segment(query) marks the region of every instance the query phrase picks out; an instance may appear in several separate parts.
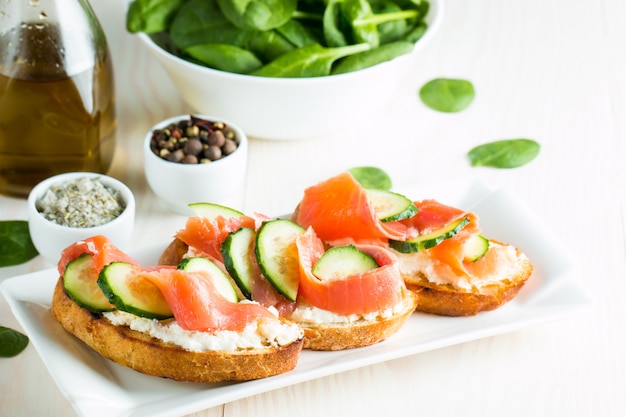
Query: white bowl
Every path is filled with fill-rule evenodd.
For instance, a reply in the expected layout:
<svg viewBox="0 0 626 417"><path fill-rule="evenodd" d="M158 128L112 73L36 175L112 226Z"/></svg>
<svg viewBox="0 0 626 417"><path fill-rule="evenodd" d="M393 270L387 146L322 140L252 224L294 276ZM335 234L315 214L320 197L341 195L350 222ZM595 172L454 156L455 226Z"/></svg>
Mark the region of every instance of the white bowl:
<svg viewBox="0 0 626 417"><path fill-rule="evenodd" d="M426 18L428 29L421 39L417 41L411 53L371 67L350 73L321 77L299 78L273 78L243 75L216 70L191 63L169 53L144 33L138 35L166 71L184 100L197 112L236 121L250 137L281 140L292 140L312 138L334 131L349 124L365 121L390 100L417 59L420 51L432 38L440 23L443 11L443 0L430 0L430 9Z"/></svg>
<svg viewBox="0 0 626 417"><path fill-rule="evenodd" d="M188 164L167 161L156 155L150 148L152 133L155 129L161 129L169 125L189 118L189 115L179 115L160 122L152 127L145 137L143 150L145 175L151 189L165 204L171 210L182 215L189 215L194 214L188 205L192 203L207 202L224 205L239 210L243 209L245 194L245 182L247 166L248 142L247 136L241 128L226 119L200 114L192 115L204 120L224 122L235 133L238 144L237 150L230 154L210 163Z"/></svg>
<svg viewBox="0 0 626 417"><path fill-rule="evenodd" d="M129 250L133 231L135 214L135 200L132 192L125 184L111 177L97 173L81 172L72 172L53 176L41 182L33 188L29 195L27 204L29 231L34 245L42 257L53 264L58 262L62 251L73 243L95 235L103 235L107 237L118 247L123 250ZM61 225L45 218L42 213L38 211L36 204L51 186L85 178L98 178L101 183L119 192L125 206L123 212L116 218L104 224L92 227L73 227Z"/></svg>

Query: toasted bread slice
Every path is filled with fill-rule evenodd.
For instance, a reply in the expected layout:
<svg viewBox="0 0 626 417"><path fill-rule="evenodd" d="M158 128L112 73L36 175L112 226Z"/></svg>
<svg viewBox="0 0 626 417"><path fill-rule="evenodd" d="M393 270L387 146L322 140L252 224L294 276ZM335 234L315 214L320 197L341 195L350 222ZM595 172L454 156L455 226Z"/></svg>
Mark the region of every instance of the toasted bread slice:
<svg viewBox="0 0 626 417"><path fill-rule="evenodd" d="M399 330L405 322L415 310L417 302L414 292L404 289L402 304L394 309L393 314L385 315L378 315L372 318L361 318L349 320L344 316L337 316L339 321L325 321L319 322L300 319L295 315L288 318L303 328L305 336L304 348L314 350L342 350L366 346L380 342ZM178 239L174 239L166 248L159 259L160 264L176 265L186 253L188 246ZM311 308L298 304L296 308Z"/></svg>
<svg viewBox="0 0 626 417"><path fill-rule="evenodd" d="M164 342L147 334L122 325L115 325L100 313L94 313L77 305L65 292L60 278L54 290L51 308L54 316L65 329L103 356L119 364L133 369L144 374L188 382L206 382L243 381L263 378L287 372L295 368L303 345L303 337L285 345L230 351L191 351L174 344Z"/></svg>
<svg viewBox="0 0 626 417"><path fill-rule="evenodd" d="M303 318L303 314L298 314L298 309L291 317L304 331L305 336L304 349L329 351L349 349L367 346L383 341L398 331L415 310L418 298L414 292L404 289L402 302L391 311L381 313L372 317L351 318L344 316L337 316L345 320L329 321L322 321ZM300 310L311 307L299 306Z"/></svg>
<svg viewBox="0 0 626 417"><path fill-rule="evenodd" d="M528 258L519 249L490 239L490 244L510 249L514 255L510 258L506 264L500 266L500 275L484 281L472 282L471 278L467 279L471 287L462 287L452 282L444 283L432 276L432 266L421 253L399 255L401 272L407 288L418 295L418 301L416 311L446 316L472 316L484 311L490 311L498 308L513 299L519 292L532 274L533 266Z"/></svg>

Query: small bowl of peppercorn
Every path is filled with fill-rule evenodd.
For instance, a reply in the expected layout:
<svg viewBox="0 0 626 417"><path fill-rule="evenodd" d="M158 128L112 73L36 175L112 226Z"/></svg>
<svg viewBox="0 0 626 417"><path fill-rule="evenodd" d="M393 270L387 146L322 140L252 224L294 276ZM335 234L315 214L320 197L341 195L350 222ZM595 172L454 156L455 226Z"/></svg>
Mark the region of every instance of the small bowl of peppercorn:
<svg viewBox="0 0 626 417"><path fill-rule="evenodd" d="M146 178L151 189L165 204L171 210L182 215L194 214L188 204L200 202L210 202L242 210L244 202L248 139L246 135L240 128L229 121L205 115L193 114L172 117L153 126L146 136L144 144L144 164Z"/></svg>
<svg viewBox="0 0 626 417"><path fill-rule="evenodd" d="M97 235L107 236L113 244L123 250L130 249L135 216L135 200L132 191L124 184L115 178L97 173L83 172L71 172L50 177L36 185L29 194L27 207L29 231L34 245L42 257L51 263L57 263L63 250L73 243Z"/></svg>

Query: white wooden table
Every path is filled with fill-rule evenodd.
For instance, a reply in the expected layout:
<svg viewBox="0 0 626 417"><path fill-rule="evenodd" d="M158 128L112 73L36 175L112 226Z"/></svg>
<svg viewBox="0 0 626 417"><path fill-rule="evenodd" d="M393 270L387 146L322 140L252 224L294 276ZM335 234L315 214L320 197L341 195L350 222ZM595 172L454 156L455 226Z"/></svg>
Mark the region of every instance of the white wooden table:
<svg viewBox="0 0 626 417"><path fill-rule="evenodd" d="M367 126L351 126L315 140L292 142L250 140L246 208L275 215L291 211L300 196L303 188L353 165L377 165L389 172L396 184L426 183L462 177L476 178L513 191L530 206L578 259L583 283L595 302L590 312L503 334L353 370L220 405L194 414L198 416L312 416L379 415L472 416L622 416L626 411L624 392L626 385L626 261L624 224L626 111L626 1L610 0L595 2L552 0L448 0L442 27L398 92L396 99ZM108 35L114 59L118 90L119 147L111 174L126 182L137 196L136 246L167 240L184 219L167 211L148 188L142 169L141 142L147 129L162 118L190 112L163 71L124 27L124 1L90 0ZM72 416L76 413L57 388L32 345L16 358L0 359L0 416ZM473 146L486 141L527 136L543 144L539 157L530 164L512 171L469 167L465 154ZM422 83L439 76L464 78L472 81L478 94L468 110L454 115L433 112L422 105L416 94ZM26 219L25 200L0 196L0 220ZM0 269L0 280L49 267L38 257L27 264ZM0 325L20 328L5 301L0 299Z"/></svg>

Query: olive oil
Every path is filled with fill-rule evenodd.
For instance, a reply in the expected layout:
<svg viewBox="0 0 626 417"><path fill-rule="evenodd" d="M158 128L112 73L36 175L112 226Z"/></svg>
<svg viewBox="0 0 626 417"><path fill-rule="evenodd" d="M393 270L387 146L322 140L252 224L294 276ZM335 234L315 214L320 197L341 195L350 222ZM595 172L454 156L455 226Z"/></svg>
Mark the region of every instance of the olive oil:
<svg viewBox="0 0 626 417"><path fill-rule="evenodd" d="M0 33L0 193L18 196L26 196L33 186L45 178L64 172L83 171L106 173L112 161L116 140L116 118L112 64L106 42L94 45L93 50L89 50L84 42L72 43L82 34L67 35L59 25L36 22L26 22L8 32Z"/></svg>

